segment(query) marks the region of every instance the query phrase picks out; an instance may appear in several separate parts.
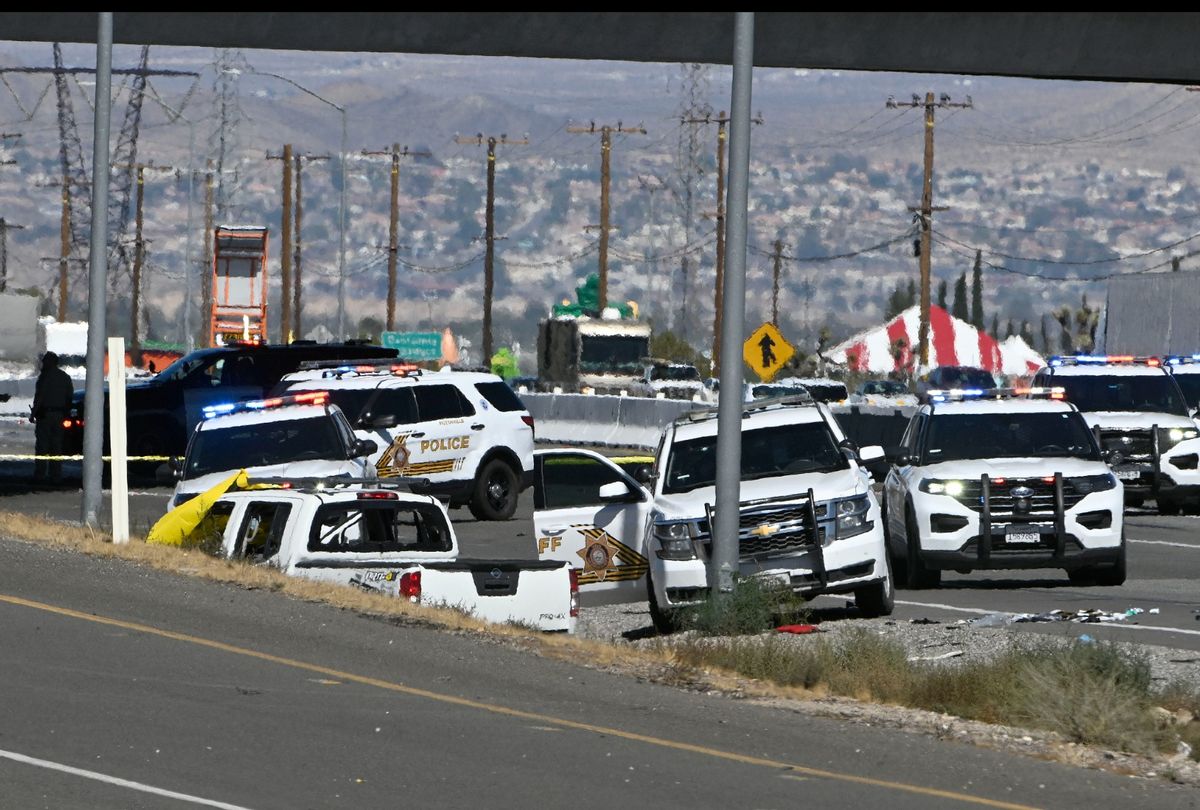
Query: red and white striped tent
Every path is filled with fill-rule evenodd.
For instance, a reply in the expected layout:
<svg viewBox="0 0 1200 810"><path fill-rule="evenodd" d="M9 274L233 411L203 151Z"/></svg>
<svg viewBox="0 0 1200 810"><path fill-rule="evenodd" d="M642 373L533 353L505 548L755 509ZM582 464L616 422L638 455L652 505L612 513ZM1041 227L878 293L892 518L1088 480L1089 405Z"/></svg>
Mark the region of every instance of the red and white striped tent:
<svg viewBox="0 0 1200 810"><path fill-rule="evenodd" d="M1010 339L1003 346L989 335L970 324L954 317L941 307L930 305L929 366L957 365L982 368L995 374L1030 375L1045 364L1022 340L1019 347ZM886 324L855 335L832 349L826 356L831 362L846 366L851 370L883 374L915 367L919 327L919 307L913 306L903 311Z"/></svg>

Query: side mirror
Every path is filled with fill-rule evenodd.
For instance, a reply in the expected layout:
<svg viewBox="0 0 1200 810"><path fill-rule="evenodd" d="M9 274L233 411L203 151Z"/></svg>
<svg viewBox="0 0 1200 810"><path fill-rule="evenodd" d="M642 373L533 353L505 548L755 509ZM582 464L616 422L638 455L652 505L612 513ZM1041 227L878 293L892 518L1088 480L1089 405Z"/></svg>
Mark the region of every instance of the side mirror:
<svg viewBox="0 0 1200 810"><path fill-rule="evenodd" d="M601 486L598 493L600 501L605 502L626 502L630 500L632 495L628 486L624 483L620 481L616 481Z"/></svg>
<svg viewBox="0 0 1200 810"><path fill-rule="evenodd" d="M890 446L884 449L885 458L890 462L898 466L908 466L912 461L905 446Z"/></svg>
<svg viewBox="0 0 1200 810"><path fill-rule="evenodd" d="M878 445L872 445L860 448L858 455L860 460L864 463L869 463L885 459L885 453L883 447Z"/></svg>
<svg viewBox="0 0 1200 810"><path fill-rule="evenodd" d="M357 458L371 455L378 450L378 445L373 440L357 440L353 447L352 458Z"/></svg>
<svg viewBox="0 0 1200 810"><path fill-rule="evenodd" d="M394 427L397 423L395 414L387 414L371 417L367 423L369 427L382 429Z"/></svg>

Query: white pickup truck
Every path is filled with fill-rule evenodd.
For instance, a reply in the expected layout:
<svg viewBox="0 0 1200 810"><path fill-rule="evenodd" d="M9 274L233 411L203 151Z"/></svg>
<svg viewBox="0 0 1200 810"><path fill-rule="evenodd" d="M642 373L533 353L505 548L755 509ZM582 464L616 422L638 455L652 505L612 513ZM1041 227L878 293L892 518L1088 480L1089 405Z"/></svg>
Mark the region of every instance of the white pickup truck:
<svg viewBox="0 0 1200 810"><path fill-rule="evenodd" d="M545 631L574 632L578 611L577 573L566 562L527 560L474 560L458 558L458 544L443 504L431 497L380 488L328 488L303 483L289 487L230 491L217 500L193 535L219 546L220 555L230 559L244 559L281 569L286 574L392 594L422 605L455 608L488 622L519 624Z"/></svg>

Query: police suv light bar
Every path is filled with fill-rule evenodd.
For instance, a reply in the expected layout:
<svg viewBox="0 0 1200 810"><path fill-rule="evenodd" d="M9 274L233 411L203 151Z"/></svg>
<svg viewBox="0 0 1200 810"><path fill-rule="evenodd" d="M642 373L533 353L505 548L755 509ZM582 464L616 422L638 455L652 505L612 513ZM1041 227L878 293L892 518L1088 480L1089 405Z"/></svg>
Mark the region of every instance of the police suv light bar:
<svg viewBox="0 0 1200 810"><path fill-rule="evenodd" d="M1065 356L1054 356L1049 359L1048 365L1052 367L1093 364L1097 365L1114 364L1140 364L1155 367L1162 366L1161 358L1150 356L1118 355L1067 355Z"/></svg>
<svg viewBox="0 0 1200 810"><path fill-rule="evenodd" d="M1166 357L1164 361L1166 365L1180 365L1185 364L1200 363L1200 354L1193 354L1191 355L1174 355Z"/></svg>
<svg viewBox="0 0 1200 810"><path fill-rule="evenodd" d="M928 391L928 396L932 402L964 401L970 399L978 399L1044 398L1063 401L1066 397L1065 388L1061 387L1022 387L1020 388L967 389L937 389Z"/></svg>
<svg viewBox="0 0 1200 810"><path fill-rule="evenodd" d="M329 402L329 391L311 391L298 394L266 399L227 403L205 406L202 413L205 419L232 414L261 411L292 405L323 405Z"/></svg>

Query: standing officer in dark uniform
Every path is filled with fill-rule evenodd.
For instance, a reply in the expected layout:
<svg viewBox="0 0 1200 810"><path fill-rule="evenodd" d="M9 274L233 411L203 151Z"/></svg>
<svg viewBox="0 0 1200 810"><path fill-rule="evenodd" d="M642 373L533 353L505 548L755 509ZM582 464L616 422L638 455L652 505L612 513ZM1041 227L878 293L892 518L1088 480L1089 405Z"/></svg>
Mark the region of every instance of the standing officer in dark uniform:
<svg viewBox="0 0 1200 810"><path fill-rule="evenodd" d="M58 355L48 350L42 357L41 372L36 382L35 393L31 409L31 421L35 423L35 452L36 456L61 455L63 451L65 430L63 424L70 411L74 390L73 382L67 374L58 367ZM35 462L34 480L45 480L48 476L51 481L57 483L61 478L62 462L58 460L48 461L39 457Z"/></svg>

